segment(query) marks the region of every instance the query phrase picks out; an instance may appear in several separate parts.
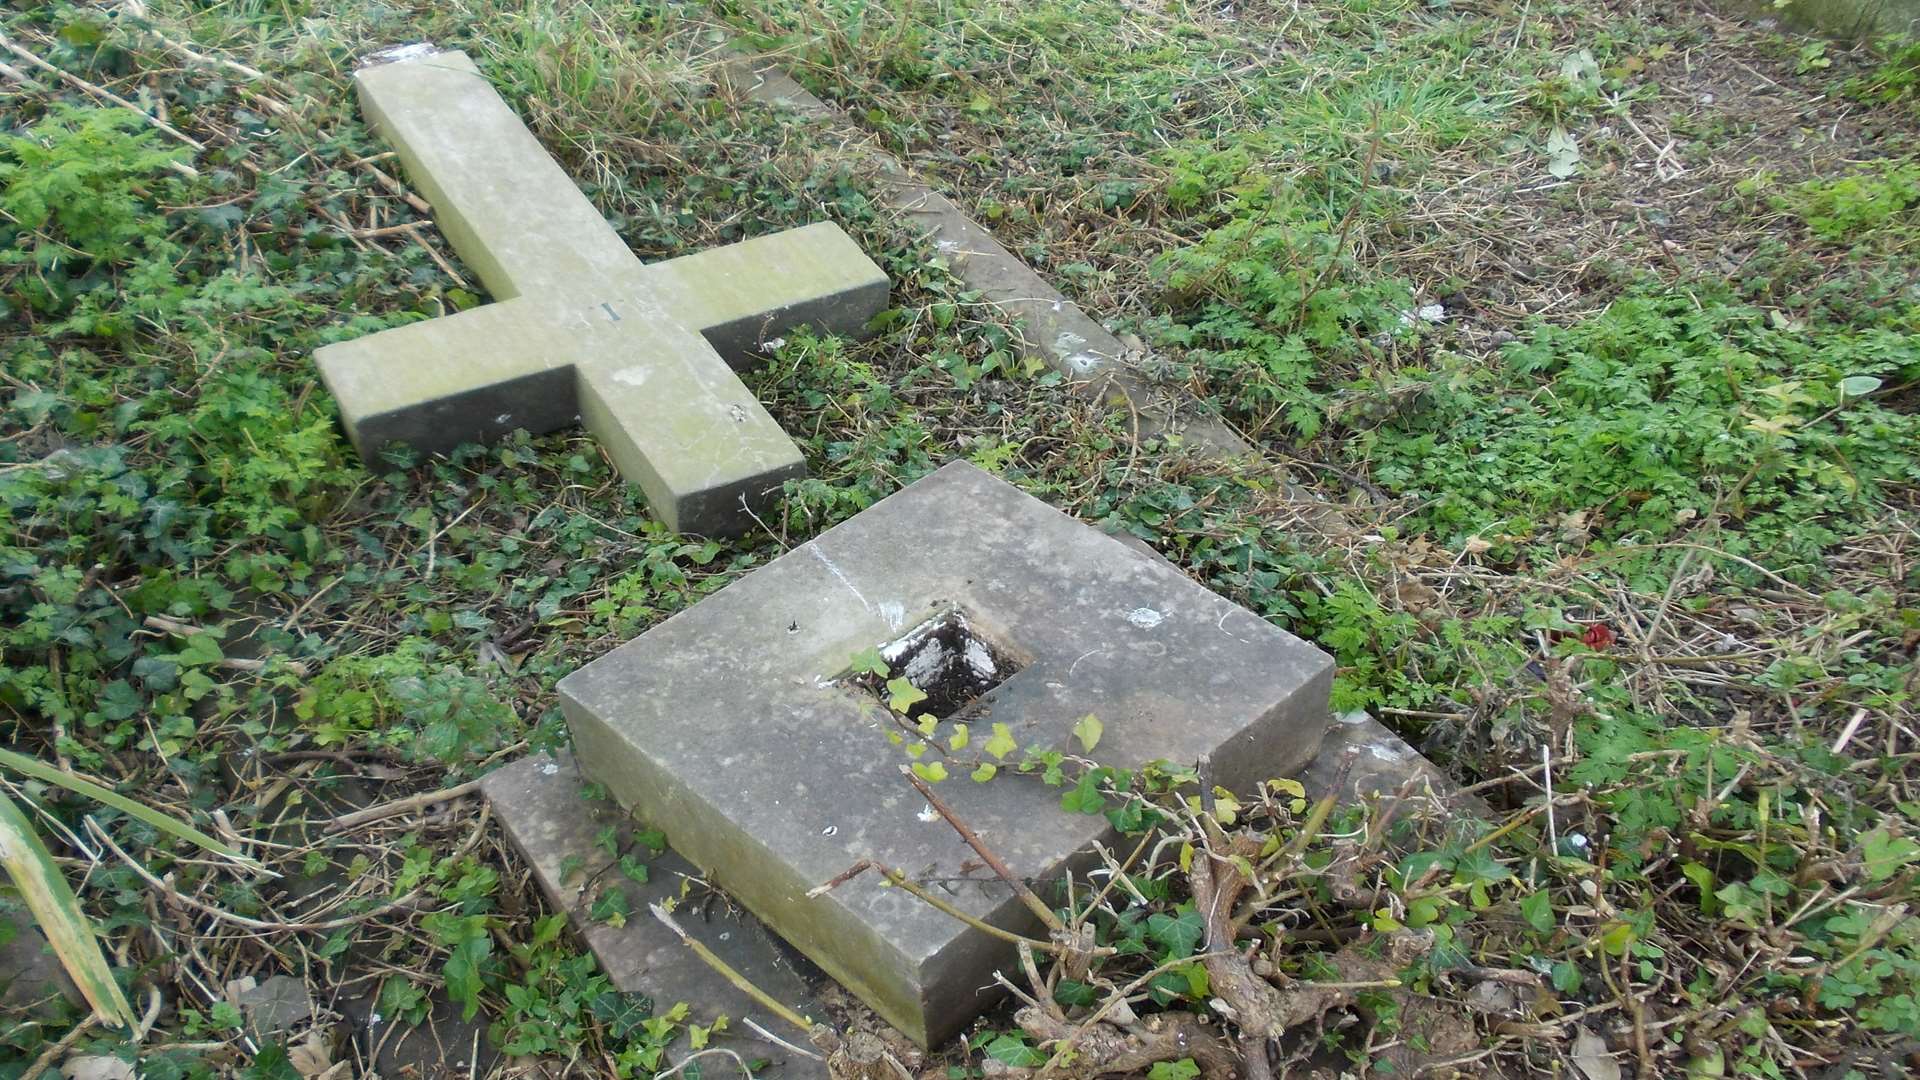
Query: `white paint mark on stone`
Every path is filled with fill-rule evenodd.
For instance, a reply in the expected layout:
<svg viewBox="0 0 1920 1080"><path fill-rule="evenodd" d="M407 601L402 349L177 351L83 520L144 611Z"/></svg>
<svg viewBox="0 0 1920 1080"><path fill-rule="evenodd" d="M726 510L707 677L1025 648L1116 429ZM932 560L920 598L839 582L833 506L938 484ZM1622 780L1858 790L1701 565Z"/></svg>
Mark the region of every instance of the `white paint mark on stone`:
<svg viewBox="0 0 1920 1080"><path fill-rule="evenodd" d="M1144 629L1152 629L1164 621L1164 616L1156 610L1148 607L1140 607L1128 612L1126 617L1128 622L1137 627Z"/></svg>
<svg viewBox="0 0 1920 1080"><path fill-rule="evenodd" d="M831 837L837 834L839 828L835 825L829 825L822 829L821 835L825 837Z"/></svg>
<svg viewBox="0 0 1920 1080"><path fill-rule="evenodd" d="M906 614L904 604L897 602L883 602L877 605L880 616L886 623L890 632L897 632L903 627Z"/></svg>
<svg viewBox="0 0 1920 1080"><path fill-rule="evenodd" d="M498 415L495 419L495 424L499 426L503 426L510 422L513 415L509 412Z"/></svg>
<svg viewBox="0 0 1920 1080"><path fill-rule="evenodd" d="M542 764L540 770L542 775L547 776L551 776L556 775L559 771L559 765L555 762L549 761Z"/></svg>
<svg viewBox="0 0 1920 1080"><path fill-rule="evenodd" d="M1402 745L1382 742L1376 742L1369 745L1369 752L1379 760L1392 764L1398 764L1408 760L1415 755L1410 747L1406 747Z"/></svg>
<svg viewBox="0 0 1920 1080"><path fill-rule="evenodd" d="M611 375L612 380L623 385L634 387L639 387L644 385L648 378L648 370L643 366L632 366L615 371Z"/></svg>
<svg viewBox="0 0 1920 1080"><path fill-rule="evenodd" d="M940 820L940 816L929 803L924 805L923 810L915 816L921 821L927 823L932 823Z"/></svg>
<svg viewBox="0 0 1920 1080"><path fill-rule="evenodd" d="M868 600L816 543L812 543L806 546L814 557L824 565L833 576L837 580L862 604L863 609L872 614L876 610Z"/></svg>
<svg viewBox="0 0 1920 1080"><path fill-rule="evenodd" d="M748 413L744 408L737 404L729 405L729 415L735 423L744 423L748 418Z"/></svg>

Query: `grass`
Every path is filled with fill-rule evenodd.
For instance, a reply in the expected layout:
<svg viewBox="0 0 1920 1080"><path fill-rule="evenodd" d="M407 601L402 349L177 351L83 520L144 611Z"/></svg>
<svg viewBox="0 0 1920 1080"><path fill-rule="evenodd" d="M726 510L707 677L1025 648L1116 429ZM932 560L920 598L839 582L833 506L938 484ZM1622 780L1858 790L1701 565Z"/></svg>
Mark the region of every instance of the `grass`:
<svg viewBox="0 0 1920 1080"><path fill-rule="evenodd" d="M1374 1070L1425 1007L1447 1008L1482 1060L1519 1073L1569 1067L1582 1028L1648 1074L1893 1075L1920 1032L1914 902L1915 380L1919 377L1911 49L1843 50L1657 5L1317 3L1244 10L1102 0L871 5L752 0L703 11L675 5L297 9L271 4L25 7L0 23L19 48L163 117L201 150L43 70L8 84L10 129L0 153L1 376L0 739L225 836L284 875L272 881L201 863L134 818L0 772L77 881L138 1012L157 1002L147 1049L95 1028L71 1045L132 1058L157 1075L284 1075L302 1044L250 1036L225 987L241 974L299 974L341 1015L478 1027L517 1061L651 1075L687 1016L616 994L549 914L485 817L439 812L330 833L333 816L402 793L440 789L566 737L550 691L556 678L947 460L965 456L1089 522L1141 536L1197 578L1339 657L1338 705L1371 708L1488 800L1488 820L1354 851L1358 819L1311 828L1279 799L1267 820L1306 854L1264 868L1330 942L1417 929L1439 944L1401 972L1421 995L1352 1004L1366 1022L1328 1050ZM824 217L850 230L895 281L895 316L865 344L793 338L749 380L813 465L767 533L723 544L665 534L577 432L362 464L343 443L308 358L317 345L477 302L443 240L367 233L418 217L373 171L393 168L351 104L352 56L421 37L468 49L644 259L663 258ZM877 212L863 168L832 134L735 99L712 75L725 36L772 51L1084 304L1152 346L1155 373L1210 400L1264 450L1264 465L1242 470L1198 461L1001 364L1009 334L900 223ZM1120 981L1167 961L1154 1006L1205 1010L1188 883L1154 875L1146 905L1094 923ZM0 1075L23 1075L79 1020L55 1003L0 1038ZM1036 1064L1032 1034L999 1015L938 1065ZM1053 761L1076 805L1144 811L1165 795ZM1493 1014L1464 1005L1480 969L1534 974L1539 991ZM1353 959L1267 927L1276 962L1304 978ZM375 1056L380 1031L339 1023L319 1042L334 1060ZM1330 866L1349 866L1371 903L1337 903ZM1571 175L1554 177L1546 145L1562 132L1579 152ZM1553 754L1554 832L1544 822L1541 748ZM1290 501L1280 476L1311 486L1332 515ZM80 843L88 814L127 855ZM625 918L615 889L595 911Z"/></svg>

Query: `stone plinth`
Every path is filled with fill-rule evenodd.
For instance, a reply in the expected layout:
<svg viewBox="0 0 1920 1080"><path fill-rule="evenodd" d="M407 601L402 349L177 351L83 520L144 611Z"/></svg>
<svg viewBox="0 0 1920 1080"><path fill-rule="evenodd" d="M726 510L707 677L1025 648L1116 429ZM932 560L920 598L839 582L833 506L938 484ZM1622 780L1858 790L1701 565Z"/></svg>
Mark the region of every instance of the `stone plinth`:
<svg viewBox="0 0 1920 1080"><path fill-rule="evenodd" d="M347 431L364 458L392 440L433 452L523 429L541 433L580 421L602 442L625 478L641 487L655 512L674 529L717 535L741 532L805 466L801 453L735 374L762 341L804 324L839 334L858 334L887 301L887 278L836 225L818 224L652 265L643 265L462 53L436 52L356 73L364 113L396 149L411 179L430 199L438 227L493 295L492 304L323 348L315 355L324 380L339 403Z"/></svg>
<svg viewBox="0 0 1920 1080"><path fill-rule="evenodd" d="M1292 772L1313 756L1326 726L1333 662L1325 654L1189 580L1168 564L1081 524L967 463L954 463L747 576L562 681L559 689L583 769L778 932L917 1042L939 1043L995 998L990 973L1011 958L1004 944L866 876L814 899L806 891L872 856L942 890L963 911L999 925L1030 932L1030 916L898 774L905 757L886 737L897 724L873 693L849 675L852 657L877 646L900 669L937 684L933 697L953 713L938 726L943 745L957 721L971 726L974 757L994 723L1006 723L1018 744L1078 752L1071 729L1091 713L1105 728L1092 759L1125 768L1159 759L1199 765L1211 782L1237 789ZM940 789L954 808L1017 873L1034 880L1055 878L1112 832L1104 817L1062 811L1059 790L1009 772L977 785L958 770Z"/></svg>

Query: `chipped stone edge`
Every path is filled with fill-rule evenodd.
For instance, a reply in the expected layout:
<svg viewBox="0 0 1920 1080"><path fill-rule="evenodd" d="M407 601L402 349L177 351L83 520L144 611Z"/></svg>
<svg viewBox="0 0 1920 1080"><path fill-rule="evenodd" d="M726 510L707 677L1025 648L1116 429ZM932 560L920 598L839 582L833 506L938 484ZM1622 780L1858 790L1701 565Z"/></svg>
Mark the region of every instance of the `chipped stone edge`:
<svg viewBox="0 0 1920 1080"><path fill-rule="evenodd" d="M431 42L421 41L387 46L358 56L354 64L354 71L416 60L440 54L446 50Z"/></svg>

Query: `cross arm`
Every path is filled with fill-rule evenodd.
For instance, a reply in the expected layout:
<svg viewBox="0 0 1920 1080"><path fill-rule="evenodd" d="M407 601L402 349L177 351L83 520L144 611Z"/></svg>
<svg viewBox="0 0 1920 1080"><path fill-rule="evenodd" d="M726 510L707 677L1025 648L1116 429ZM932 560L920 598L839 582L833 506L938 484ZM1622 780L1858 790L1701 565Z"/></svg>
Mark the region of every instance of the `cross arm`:
<svg viewBox="0 0 1920 1080"><path fill-rule="evenodd" d="M748 366L762 343L803 325L841 336L865 337L868 322L887 306L889 279L837 224L822 222L647 265L637 271L642 286L686 324L699 330L726 361L736 369Z"/></svg>
<svg viewBox="0 0 1920 1080"><path fill-rule="evenodd" d="M347 435L367 462L387 442L403 442L426 453L444 453L465 442L485 442L522 428L539 434L572 424L578 410L571 357L534 315L535 301L518 298L406 325L316 350L315 359L325 385L337 401Z"/></svg>

